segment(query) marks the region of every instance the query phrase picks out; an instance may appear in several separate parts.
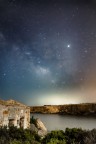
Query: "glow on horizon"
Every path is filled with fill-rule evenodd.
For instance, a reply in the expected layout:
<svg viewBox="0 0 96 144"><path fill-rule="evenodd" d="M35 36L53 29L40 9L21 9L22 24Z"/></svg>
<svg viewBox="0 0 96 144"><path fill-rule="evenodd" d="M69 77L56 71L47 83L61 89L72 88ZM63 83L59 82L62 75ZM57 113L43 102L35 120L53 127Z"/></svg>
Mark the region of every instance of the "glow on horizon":
<svg viewBox="0 0 96 144"><path fill-rule="evenodd" d="M82 90L83 91L77 90L79 91L75 90L73 91L69 91L63 92L65 91L59 92L49 92L48 94L48 92L41 94L43 93L36 93L38 94L35 93L33 98L31 95L29 96L27 101L26 102L27 104L31 106L32 105L59 105L68 104L72 104L87 103L95 103L96 101L96 90L94 89L91 90L91 92L89 88L89 92L87 88L86 92L84 89L84 91ZM90 96L91 94L92 98Z"/></svg>

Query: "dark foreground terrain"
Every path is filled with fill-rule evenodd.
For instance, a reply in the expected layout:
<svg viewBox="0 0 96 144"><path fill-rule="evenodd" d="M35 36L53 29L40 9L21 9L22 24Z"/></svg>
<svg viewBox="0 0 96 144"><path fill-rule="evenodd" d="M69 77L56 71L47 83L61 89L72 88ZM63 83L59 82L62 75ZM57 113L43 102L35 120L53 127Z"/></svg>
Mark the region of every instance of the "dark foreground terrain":
<svg viewBox="0 0 96 144"><path fill-rule="evenodd" d="M52 131L45 136L46 137L41 138L37 133L32 131L33 130L28 129L24 130L22 128L18 129L17 128L12 126L8 130L6 127L0 128L0 144L95 144L96 142L96 129L94 129L90 131L88 131L80 129L75 128L71 129L67 128L66 129L65 131L60 130L56 131L57 130L53 131Z"/></svg>

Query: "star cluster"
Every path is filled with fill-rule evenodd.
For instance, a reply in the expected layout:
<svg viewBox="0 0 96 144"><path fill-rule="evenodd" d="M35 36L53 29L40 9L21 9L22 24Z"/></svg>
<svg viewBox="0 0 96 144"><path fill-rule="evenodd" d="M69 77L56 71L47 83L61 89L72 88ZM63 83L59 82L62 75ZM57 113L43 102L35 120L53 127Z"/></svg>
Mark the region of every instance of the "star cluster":
<svg viewBox="0 0 96 144"><path fill-rule="evenodd" d="M0 3L0 97L4 99L13 98L23 100L25 103L30 104L26 100L31 98L35 99L34 104L40 103L36 101L38 97L41 98L44 90L47 94L51 91L66 91L75 90L79 89L79 92L83 90L87 87L95 87L96 83L96 76L95 78L96 70L96 8L96 3L94 0L90 1L83 0L85 1L67 0L69 1L63 0L59 1L59 0L46 1L42 0L27 0L1 0ZM41 96L36 97L36 93Z"/></svg>

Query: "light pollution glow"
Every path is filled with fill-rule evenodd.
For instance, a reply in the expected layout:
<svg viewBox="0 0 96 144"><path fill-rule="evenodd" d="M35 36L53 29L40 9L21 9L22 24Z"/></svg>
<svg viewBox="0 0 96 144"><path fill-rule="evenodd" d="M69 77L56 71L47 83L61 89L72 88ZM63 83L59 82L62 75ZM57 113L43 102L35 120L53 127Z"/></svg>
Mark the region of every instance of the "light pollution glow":
<svg viewBox="0 0 96 144"><path fill-rule="evenodd" d="M88 89L82 89L81 91L79 90L75 90L67 91L63 92L65 91L59 92L61 91L56 92L58 91L54 92L50 92L46 94L47 93L34 93L34 97L30 97L32 96L30 95L28 100L25 101L30 105L35 105L33 104L37 103L37 105L56 105L71 104L87 103L92 103L96 102L96 89L90 88Z"/></svg>

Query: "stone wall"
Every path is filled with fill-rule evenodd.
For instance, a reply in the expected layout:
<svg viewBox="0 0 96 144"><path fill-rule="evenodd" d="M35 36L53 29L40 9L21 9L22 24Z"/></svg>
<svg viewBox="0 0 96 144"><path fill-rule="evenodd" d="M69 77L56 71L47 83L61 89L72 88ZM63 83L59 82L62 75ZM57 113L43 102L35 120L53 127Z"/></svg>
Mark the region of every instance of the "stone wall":
<svg viewBox="0 0 96 144"><path fill-rule="evenodd" d="M30 108L22 104L17 102L16 104L16 101L11 100L9 101L8 101L4 104L0 103L0 126L6 126L8 127L13 125L19 128L22 127L25 129L30 127Z"/></svg>

